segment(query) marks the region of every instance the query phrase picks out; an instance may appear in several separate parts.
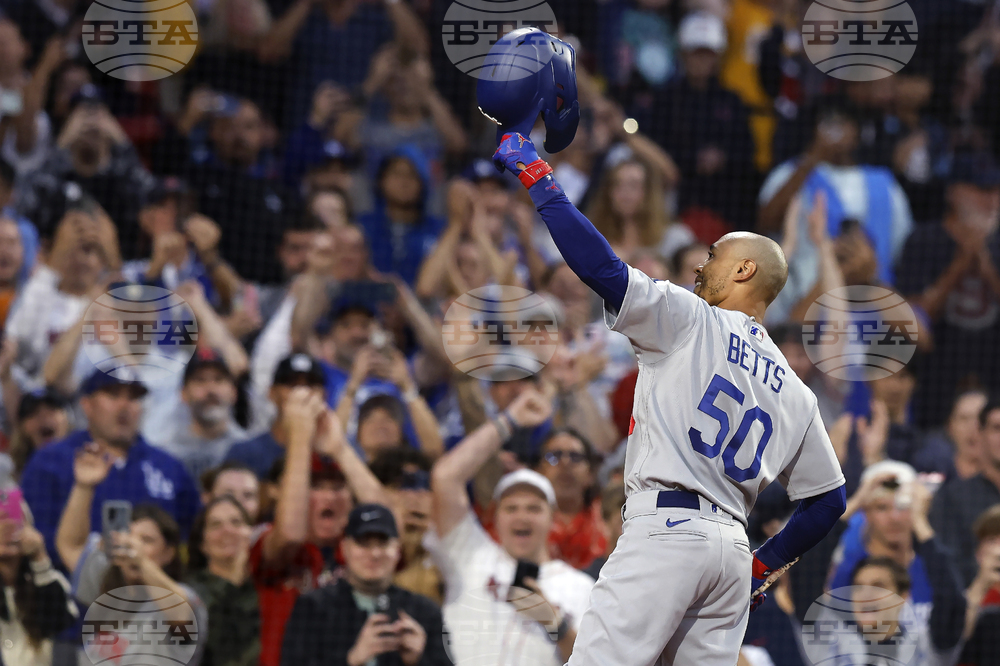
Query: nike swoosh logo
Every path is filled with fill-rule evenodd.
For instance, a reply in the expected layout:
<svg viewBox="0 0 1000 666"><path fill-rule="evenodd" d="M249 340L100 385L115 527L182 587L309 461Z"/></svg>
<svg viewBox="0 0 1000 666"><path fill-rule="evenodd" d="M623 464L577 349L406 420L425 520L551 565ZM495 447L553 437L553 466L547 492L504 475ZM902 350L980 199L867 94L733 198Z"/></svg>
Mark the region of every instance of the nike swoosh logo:
<svg viewBox="0 0 1000 666"><path fill-rule="evenodd" d="M692 519L685 519L677 521L671 521L669 518L666 522L666 527L671 528L683 523L690 521Z"/></svg>

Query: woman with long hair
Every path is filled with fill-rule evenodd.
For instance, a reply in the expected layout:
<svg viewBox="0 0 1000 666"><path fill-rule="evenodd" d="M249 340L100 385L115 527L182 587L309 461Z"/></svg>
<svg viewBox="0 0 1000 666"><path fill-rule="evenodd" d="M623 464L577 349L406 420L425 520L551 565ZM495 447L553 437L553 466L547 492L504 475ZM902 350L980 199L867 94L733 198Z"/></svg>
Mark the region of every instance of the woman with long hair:
<svg viewBox="0 0 1000 666"><path fill-rule="evenodd" d="M212 498L195 519L190 538L189 568L192 572L187 580L205 604L212 629L205 644L202 666L251 666L258 663L260 654L260 613L258 597L253 579L249 575L248 561L253 524L242 504L232 495L225 494Z"/></svg>
<svg viewBox="0 0 1000 666"><path fill-rule="evenodd" d="M43 536L29 523L0 513L0 583L2 590L0 597L0 634L5 640L0 643L0 659L1 663L23 666L50 666L52 662L53 638L77 619L78 611L69 594L69 584L63 575L54 569L46 551Z"/></svg>
<svg viewBox="0 0 1000 666"><path fill-rule="evenodd" d="M619 256L627 261L637 249L648 249L668 258L678 249L694 241L694 235L685 225L673 222L668 214L664 187L659 172L642 159L630 158L619 163L609 169L602 178L595 198L587 214L595 226L605 237Z"/></svg>

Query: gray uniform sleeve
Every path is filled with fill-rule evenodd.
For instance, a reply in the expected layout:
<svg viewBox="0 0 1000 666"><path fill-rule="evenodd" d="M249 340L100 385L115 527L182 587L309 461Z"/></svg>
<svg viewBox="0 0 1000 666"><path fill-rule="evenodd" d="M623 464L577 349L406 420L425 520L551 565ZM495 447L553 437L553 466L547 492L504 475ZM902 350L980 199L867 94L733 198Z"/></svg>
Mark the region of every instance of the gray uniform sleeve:
<svg viewBox="0 0 1000 666"><path fill-rule="evenodd" d="M616 314L605 309L605 322L610 329L625 335L645 362L653 362L668 355L683 344L696 329L699 321L708 317L710 308L707 303L687 290L667 281L655 281L640 271L630 266L628 288L620 310Z"/></svg>
<svg viewBox="0 0 1000 666"><path fill-rule="evenodd" d="M786 489L790 500L795 501L834 489L845 483L845 479L819 412L818 407L814 403L812 419L804 435L801 445L779 475L779 480Z"/></svg>

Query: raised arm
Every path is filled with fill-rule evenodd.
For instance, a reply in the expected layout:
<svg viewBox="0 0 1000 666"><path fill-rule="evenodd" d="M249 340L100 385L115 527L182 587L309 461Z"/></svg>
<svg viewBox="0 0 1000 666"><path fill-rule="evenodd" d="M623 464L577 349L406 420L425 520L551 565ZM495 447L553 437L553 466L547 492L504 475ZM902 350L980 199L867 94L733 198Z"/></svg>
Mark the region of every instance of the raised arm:
<svg viewBox="0 0 1000 666"><path fill-rule="evenodd" d="M59 521L55 537L55 543L58 554L69 573L75 570L91 530L90 517L95 487L105 479L113 462L112 456L96 444L87 444L79 450L74 461L74 484Z"/></svg>
<svg viewBox="0 0 1000 666"><path fill-rule="evenodd" d="M335 461L340 468L353 495L359 503L375 503L384 505L388 503L384 488L365 463L347 442L340 420L332 409L327 408L319 421L316 449L318 453L328 456Z"/></svg>
<svg viewBox="0 0 1000 666"><path fill-rule="evenodd" d="M437 462L432 471L432 485L436 531L443 538L466 517L470 507L466 484L471 481L478 471L500 448L515 428L533 427L545 421L551 413L551 402L535 389L527 389L520 394L505 412L492 421L477 428Z"/></svg>
<svg viewBox="0 0 1000 666"><path fill-rule="evenodd" d="M518 133L505 135L493 158L498 168L502 166L515 174L528 190L556 245L571 269L592 289L616 310L622 306L628 285L628 267L613 251L607 241L587 218L574 207L553 177L551 167L539 158L531 140Z"/></svg>

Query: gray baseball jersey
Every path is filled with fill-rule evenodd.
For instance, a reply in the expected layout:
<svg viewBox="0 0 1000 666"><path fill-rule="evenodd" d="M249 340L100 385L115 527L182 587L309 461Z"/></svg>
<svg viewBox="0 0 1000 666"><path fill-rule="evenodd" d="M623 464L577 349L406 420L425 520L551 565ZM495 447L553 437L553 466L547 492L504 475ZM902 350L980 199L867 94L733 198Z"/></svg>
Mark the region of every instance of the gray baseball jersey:
<svg viewBox="0 0 1000 666"><path fill-rule="evenodd" d="M626 494L655 489L683 488L700 494L745 524L759 492L777 477L794 501L842 486L844 477L821 418L815 396L789 368L786 360L760 323L744 313L712 307L691 292L667 281L656 281L629 266L629 286L619 313L604 312L608 327L629 337L638 357L639 370L625 461Z"/></svg>

